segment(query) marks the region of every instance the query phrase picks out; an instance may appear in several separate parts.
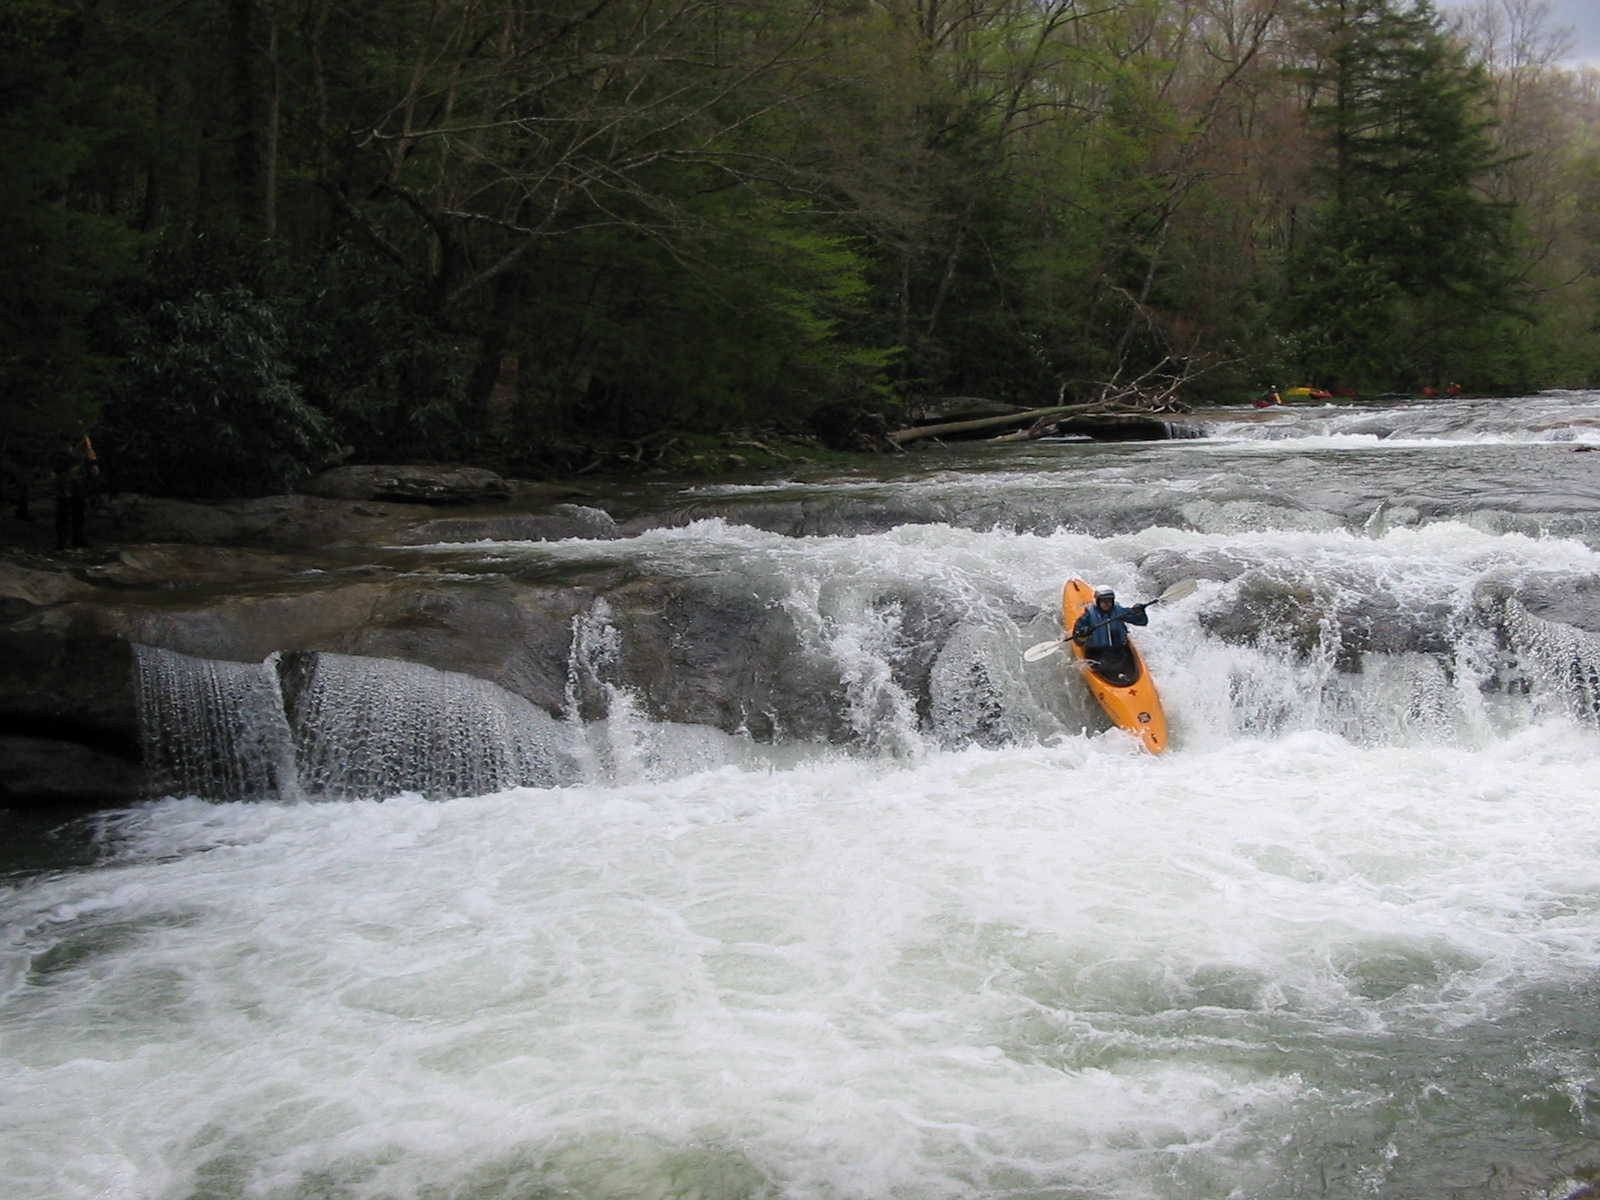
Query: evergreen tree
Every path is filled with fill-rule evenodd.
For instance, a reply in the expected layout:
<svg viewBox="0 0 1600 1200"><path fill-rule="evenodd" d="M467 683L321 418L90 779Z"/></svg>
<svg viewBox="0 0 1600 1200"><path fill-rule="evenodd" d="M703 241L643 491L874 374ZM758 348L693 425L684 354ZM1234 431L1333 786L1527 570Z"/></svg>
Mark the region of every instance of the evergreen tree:
<svg viewBox="0 0 1600 1200"><path fill-rule="evenodd" d="M1318 379L1410 386L1435 382L1517 307L1511 270L1510 209L1491 198L1482 186L1501 161L1491 136L1487 80L1445 36L1428 0L1306 0L1303 17L1312 61L1297 74L1309 92L1308 119L1321 147L1309 180L1314 201L1308 228L1292 251L1289 307L1302 368Z"/></svg>

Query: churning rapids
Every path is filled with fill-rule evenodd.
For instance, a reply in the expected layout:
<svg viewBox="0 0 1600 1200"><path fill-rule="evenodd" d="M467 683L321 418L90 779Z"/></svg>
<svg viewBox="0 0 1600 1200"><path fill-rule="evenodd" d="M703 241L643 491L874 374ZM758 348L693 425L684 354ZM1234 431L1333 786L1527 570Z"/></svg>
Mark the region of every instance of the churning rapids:
<svg viewBox="0 0 1600 1200"><path fill-rule="evenodd" d="M288 728L234 753L273 756L277 797L247 801L176 795L99 818L93 858L0 878L0 1191L7 1199L830 1200L1566 1197L1600 1174L1600 451L1600 393L1206 414L1198 438L1143 445L1041 444L908 455L875 478L808 478L633 494L672 519L607 539L438 546L411 552L464 575L626 560L654 573L741 572L793 632L793 687L835 691L839 735L797 737L753 707L743 731L665 722L609 670L631 629L602 603L570 629L572 692L602 696L604 713L535 713L447 673L412 677L398 698L355 670L332 670L311 697L319 738ZM1152 613L1140 642L1167 705L1175 749L1151 758L1101 721L1061 656L1024 665L1021 649L1053 635L1062 580L1110 582L1129 601L1196 577L1197 591ZM142 684L170 739L203 685L236 710L277 685L269 669L222 672L151 652ZM452 762L449 773L376 795L401 741Z"/></svg>

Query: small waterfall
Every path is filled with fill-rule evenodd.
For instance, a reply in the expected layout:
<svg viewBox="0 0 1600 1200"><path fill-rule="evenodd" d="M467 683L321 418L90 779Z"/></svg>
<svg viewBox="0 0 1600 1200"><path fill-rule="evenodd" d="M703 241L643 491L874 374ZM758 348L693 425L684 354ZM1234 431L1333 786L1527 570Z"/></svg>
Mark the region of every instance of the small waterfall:
<svg viewBox="0 0 1600 1200"><path fill-rule="evenodd" d="M907 630L905 600L878 587L874 579L835 582L811 576L798 579L783 605L793 620L802 645L828 656L844 689L846 722L856 741L864 747L902 757L915 757L925 749L919 720L917 695L903 684L903 670L917 648L915 639Z"/></svg>
<svg viewBox="0 0 1600 1200"><path fill-rule="evenodd" d="M157 794L192 794L219 801L275 799L382 797L409 790L431 797L485 794L516 786L547 787L572 782L578 776L571 729L526 701L482 679L407 662L327 653L296 655L250 664L196 658L147 645L135 647L141 736L150 789ZM290 681L286 703L284 677Z"/></svg>
<svg viewBox="0 0 1600 1200"><path fill-rule="evenodd" d="M619 671L622 658L622 638L609 603L599 598L589 611L573 617L564 710L583 778L621 784L673 773L673 749L663 727L649 718L635 692L608 679Z"/></svg>
<svg viewBox="0 0 1600 1200"><path fill-rule="evenodd" d="M1182 721L1180 736L1205 740L1271 736L1318 728L1341 719L1338 714L1337 632L1324 625L1317 643L1306 648L1270 630L1245 643L1203 637L1173 646L1163 670L1152 664L1152 673L1166 703L1169 721Z"/></svg>
<svg viewBox="0 0 1600 1200"><path fill-rule="evenodd" d="M1073 724L1065 710L1075 699L1078 703L1077 724L1083 724L1089 701L1086 688L1058 685L1050 672L1051 684L1042 686L1043 698L1034 693L1017 646L1023 640L1011 629L999 629L968 622L954 629L936 656L929 676L929 725L941 745L953 747L969 742L990 746L1042 738L1061 723ZM1075 673L1069 655L1060 659L1068 676Z"/></svg>
<svg viewBox="0 0 1600 1200"><path fill-rule="evenodd" d="M249 800L298 794L292 739L283 709L274 658L253 664L199 658L136 643L135 654L140 734L149 787L157 794L198 795L221 800Z"/></svg>
<svg viewBox="0 0 1600 1200"><path fill-rule="evenodd" d="M1462 696L1446 666L1433 656L1419 653L1390 654L1366 653L1361 656L1361 671L1329 681L1327 707L1330 726L1354 743L1365 745L1396 745L1443 742L1457 739L1463 727Z"/></svg>
<svg viewBox="0 0 1600 1200"><path fill-rule="evenodd" d="M1505 628L1508 640L1519 660L1535 699L1578 719L1592 723L1600 720L1600 636L1567 625L1534 616L1521 602L1513 598L1505 603Z"/></svg>
<svg viewBox="0 0 1600 1200"><path fill-rule="evenodd" d="M829 650L838 665L846 691L850 727L864 744L902 755L915 755L923 749L915 696L908 692L897 677L896 668L911 649L903 629L904 605L894 598L873 598L848 618L834 620L828 641Z"/></svg>
<svg viewBox="0 0 1600 1200"><path fill-rule="evenodd" d="M320 653L294 700L292 726L301 785L308 794L342 798L388 795L407 790L431 797L487 794L516 786L548 787L572 781L576 774L569 731L565 726L524 699L479 678L404 661Z"/></svg>
<svg viewBox="0 0 1600 1200"><path fill-rule="evenodd" d="M662 677L663 651L602 598L572 619L561 710L555 716L483 679L409 662L335 654L290 652L261 664L214 662L142 646L138 656L142 735L154 788L221 799L481 795L517 786L552 787L581 780L616 785L669 778L724 762L749 762L800 752L813 743L767 735L782 726L787 704L813 703L831 722L825 735L860 752L911 761L943 748L1020 744L1105 726L1103 718L1065 656L1046 667L1024 667L1020 649L1048 627L1035 620L1026 636L1012 614L1020 609L1004 579L953 567L919 581L910 573L925 560L915 542L898 562L854 558L827 543L819 560L786 561L788 590L774 606L793 626L777 629L791 657L770 697L776 709L754 737L744 725L689 725L652 715L692 680ZM1373 578L1320 567L1321 591L1293 575L1248 580L1199 603L1228 618L1200 621L1192 610L1165 609L1152 667L1180 747L1321 729L1360 745L1481 744L1541 716L1600 722L1600 636L1534 616L1516 598L1468 599L1477 593L1449 576L1423 578L1394 594L1383 611L1397 619L1375 624L1366 598L1395 592L1387 559Z"/></svg>
<svg viewBox="0 0 1600 1200"><path fill-rule="evenodd" d="M636 749L627 735L632 726L633 704L602 676L617 663L621 650L620 634L612 622L610 606L603 600L597 600L590 611L573 616L563 714L575 735L575 747L584 777L592 779L634 778L637 774ZM600 728L590 729L585 726L585 716L607 717L616 714L619 728L614 729L603 719Z"/></svg>

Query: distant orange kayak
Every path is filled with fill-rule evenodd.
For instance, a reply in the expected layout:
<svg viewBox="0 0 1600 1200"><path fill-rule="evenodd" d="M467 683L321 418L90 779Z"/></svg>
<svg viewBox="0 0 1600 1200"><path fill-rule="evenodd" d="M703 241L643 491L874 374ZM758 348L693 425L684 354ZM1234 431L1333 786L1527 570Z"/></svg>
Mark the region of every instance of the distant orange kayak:
<svg viewBox="0 0 1600 1200"><path fill-rule="evenodd" d="M1093 604L1093 590L1083 580L1071 579L1064 586L1062 596L1062 620L1065 637L1075 658L1085 663L1082 673L1092 693L1114 724L1136 735L1150 753L1162 753L1168 746L1167 725L1159 695L1139 652L1130 639L1127 654L1097 663L1087 658L1085 649L1072 639L1072 629L1081 613Z"/></svg>

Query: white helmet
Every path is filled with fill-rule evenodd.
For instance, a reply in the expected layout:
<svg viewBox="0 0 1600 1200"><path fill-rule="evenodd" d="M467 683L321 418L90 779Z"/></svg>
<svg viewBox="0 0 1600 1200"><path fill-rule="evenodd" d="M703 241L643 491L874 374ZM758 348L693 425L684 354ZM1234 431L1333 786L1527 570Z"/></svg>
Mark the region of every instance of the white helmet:
<svg viewBox="0 0 1600 1200"><path fill-rule="evenodd" d="M1114 589L1110 586L1106 585L1096 586L1093 594L1095 599L1109 598L1114 599L1115 595Z"/></svg>

